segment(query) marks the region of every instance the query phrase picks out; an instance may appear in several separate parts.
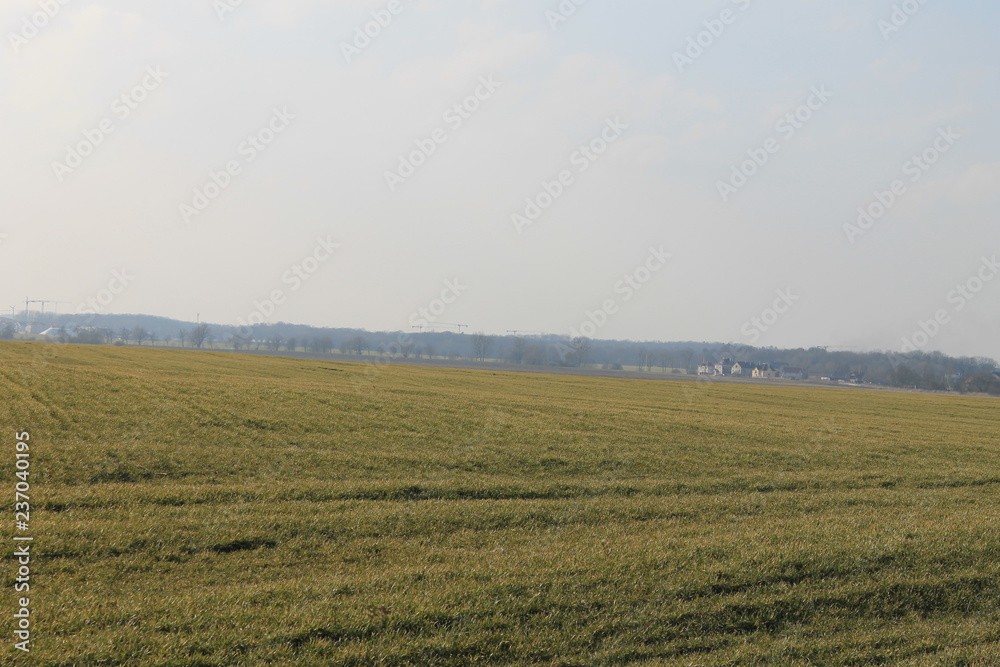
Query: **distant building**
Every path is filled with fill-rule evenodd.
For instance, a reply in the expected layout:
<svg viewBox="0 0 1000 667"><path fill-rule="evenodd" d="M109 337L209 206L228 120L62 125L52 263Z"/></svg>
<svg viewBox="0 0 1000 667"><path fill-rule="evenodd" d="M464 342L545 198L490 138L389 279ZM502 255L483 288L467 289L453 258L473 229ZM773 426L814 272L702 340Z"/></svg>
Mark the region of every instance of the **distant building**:
<svg viewBox="0 0 1000 667"><path fill-rule="evenodd" d="M752 377L758 379L773 379L778 377L778 373L767 363L759 364L752 371Z"/></svg>
<svg viewBox="0 0 1000 667"><path fill-rule="evenodd" d="M782 378L796 380L800 380L805 379L806 375L804 369L797 367L786 366L781 370L780 374Z"/></svg>
<svg viewBox="0 0 1000 667"><path fill-rule="evenodd" d="M726 356L722 361L715 364L714 369L714 375L726 377L730 376L732 371L732 360Z"/></svg>
<svg viewBox="0 0 1000 667"><path fill-rule="evenodd" d="M757 378L762 379L772 379L785 376L778 372L773 364L769 363L741 361L734 361L727 357L717 363L703 362L698 368L698 374L704 376ZM800 368L787 367L792 373L792 379L805 379L805 372Z"/></svg>
<svg viewBox="0 0 1000 667"><path fill-rule="evenodd" d="M56 338L61 336L70 337L77 335L78 331L72 327L49 327L37 334L38 336L42 336L50 338Z"/></svg>
<svg viewBox="0 0 1000 667"><path fill-rule="evenodd" d="M761 366L761 364L744 361L736 361L731 368L731 375L734 377L754 377L753 373Z"/></svg>

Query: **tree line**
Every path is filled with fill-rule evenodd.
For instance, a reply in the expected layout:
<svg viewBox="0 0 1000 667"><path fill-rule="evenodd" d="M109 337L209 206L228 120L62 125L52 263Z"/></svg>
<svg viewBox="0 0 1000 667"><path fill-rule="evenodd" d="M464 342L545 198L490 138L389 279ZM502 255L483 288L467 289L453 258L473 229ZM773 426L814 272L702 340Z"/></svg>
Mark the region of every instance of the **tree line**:
<svg viewBox="0 0 1000 667"><path fill-rule="evenodd" d="M715 343L597 340L551 335L489 335L483 332L460 334L453 332L372 332L356 329L319 328L281 323L250 327L188 323L152 317L114 315L75 329L69 321L56 341L89 344L128 345L163 345L182 348L330 355L336 354L369 357L444 359L467 362L542 367L597 368L607 370L630 370L651 373L695 374L700 363L714 363L728 357L733 360L803 368L811 379L828 378L847 382L944 391L963 391L1000 394L997 361L984 357L951 357L940 352L917 352L913 353L833 351L820 347L805 349L782 349ZM0 329L0 339L16 337L10 322Z"/></svg>

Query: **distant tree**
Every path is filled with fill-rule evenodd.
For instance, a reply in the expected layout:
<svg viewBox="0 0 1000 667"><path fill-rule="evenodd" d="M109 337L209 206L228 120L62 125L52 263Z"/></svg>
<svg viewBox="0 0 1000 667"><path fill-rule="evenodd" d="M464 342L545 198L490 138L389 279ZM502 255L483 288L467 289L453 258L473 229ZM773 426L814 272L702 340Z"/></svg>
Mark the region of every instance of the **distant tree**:
<svg viewBox="0 0 1000 667"><path fill-rule="evenodd" d="M921 376L907 364L902 364L895 369L894 376L895 385L902 387L917 388L921 382Z"/></svg>
<svg viewBox="0 0 1000 667"><path fill-rule="evenodd" d="M286 350L292 352L296 351L298 340L294 337L289 337L285 344Z"/></svg>
<svg viewBox="0 0 1000 667"><path fill-rule="evenodd" d="M436 348L433 343L427 343L423 344L423 353L428 359L432 359L436 356L437 352Z"/></svg>
<svg viewBox="0 0 1000 667"><path fill-rule="evenodd" d="M270 350L274 352L279 351L284 341L283 337L279 334L274 334L267 339L267 345Z"/></svg>
<svg viewBox="0 0 1000 667"><path fill-rule="evenodd" d="M99 329L89 328L81 328L83 329L78 329L74 338L74 342L81 344L95 345L104 342L104 338L102 333Z"/></svg>
<svg viewBox="0 0 1000 667"><path fill-rule="evenodd" d="M204 323L199 323L190 331L190 340L192 344L195 347L200 349L208 339L210 334L210 327Z"/></svg>
<svg viewBox="0 0 1000 667"><path fill-rule="evenodd" d="M121 327L118 333L118 341L124 344L127 344L130 338L131 333L129 329L125 327Z"/></svg>
<svg viewBox="0 0 1000 667"><path fill-rule="evenodd" d="M590 340L585 337L577 337L572 339L569 346L569 350L565 355L564 363L571 366L581 367L587 365L592 349L592 345Z"/></svg>
<svg viewBox="0 0 1000 667"><path fill-rule="evenodd" d="M369 348L369 344L366 338L361 335L356 335L347 340L344 345L344 351L361 355L365 353Z"/></svg>
<svg viewBox="0 0 1000 667"><path fill-rule="evenodd" d="M142 326L136 325L132 330L132 339L136 341L137 345L141 346L144 340L146 340L149 335L148 331Z"/></svg>
<svg viewBox="0 0 1000 667"><path fill-rule="evenodd" d="M661 371L665 373L667 369L672 367L673 356L669 351L663 350L658 353L658 360Z"/></svg>
<svg viewBox="0 0 1000 667"><path fill-rule="evenodd" d="M691 373L693 369L692 366L692 362L696 354L694 350L690 348L685 348L681 353L685 365L684 367L686 373Z"/></svg>
<svg viewBox="0 0 1000 667"><path fill-rule="evenodd" d="M6 322L0 331L0 339L6 340L10 340L14 338L16 331L15 326L13 322Z"/></svg>
<svg viewBox="0 0 1000 667"><path fill-rule="evenodd" d="M1000 379L993 373L986 372L973 375L966 379L964 386L965 391L977 393L986 393L996 395L1000 395Z"/></svg>
<svg viewBox="0 0 1000 667"><path fill-rule="evenodd" d="M415 343L411 341L407 341L402 343L398 345L400 354L402 355L404 359L409 358L409 356L413 354L416 347Z"/></svg>
<svg viewBox="0 0 1000 667"><path fill-rule="evenodd" d="M548 351L545 346L537 343L529 343L526 347L523 362L528 365L537 366L545 366L548 360Z"/></svg>
<svg viewBox="0 0 1000 667"><path fill-rule="evenodd" d="M189 338L189 332L184 329L180 329L178 333L178 338L182 349L185 345L185 341Z"/></svg>
<svg viewBox="0 0 1000 667"><path fill-rule="evenodd" d="M636 353L637 365L640 370L644 369L648 372L651 371L654 361L654 353L644 346L641 346Z"/></svg>
<svg viewBox="0 0 1000 667"><path fill-rule="evenodd" d="M515 337L515 338L511 346L510 352L508 357L511 362L515 364L521 364L524 362L527 352L528 344L527 340L521 337Z"/></svg>
<svg viewBox="0 0 1000 667"><path fill-rule="evenodd" d="M232 333L229 340L230 344L236 352L248 348L251 342L253 335L252 330L245 326L241 326Z"/></svg>
<svg viewBox="0 0 1000 667"><path fill-rule="evenodd" d="M493 343L493 338L480 331L473 334L470 338L473 350L473 354L475 359L481 362L485 361L487 355L492 347Z"/></svg>

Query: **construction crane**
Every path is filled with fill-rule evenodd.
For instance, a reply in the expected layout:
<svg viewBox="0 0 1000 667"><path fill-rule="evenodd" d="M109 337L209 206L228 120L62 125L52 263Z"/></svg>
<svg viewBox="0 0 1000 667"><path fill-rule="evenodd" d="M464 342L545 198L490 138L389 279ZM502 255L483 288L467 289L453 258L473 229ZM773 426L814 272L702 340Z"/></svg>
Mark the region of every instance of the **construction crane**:
<svg viewBox="0 0 1000 667"><path fill-rule="evenodd" d="M70 303L65 301L45 300L30 300L26 298L25 301L25 325L30 324L30 315L29 304L41 304L40 315L44 318L45 310L45 304L56 304L55 313L58 316L58 305L61 303Z"/></svg>
<svg viewBox="0 0 1000 667"><path fill-rule="evenodd" d="M462 333L462 328L468 328L468 325L462 324L449 323L439 322L435 322L435 324L440 325L449 326L453 326L458 328L458 333Z"/></svg>
<svg viewBox="0 0 1000 667"><path fill-rule="evenodd" d="M25 310L27 314L28 308L28 304L32 303L36 303L41 304L41 315L44 316L46 303L56 304L56 315L58 312L58 304L63 303L69 303L65 301L43 300L28 300L26 297L25 304Z"/></svg>

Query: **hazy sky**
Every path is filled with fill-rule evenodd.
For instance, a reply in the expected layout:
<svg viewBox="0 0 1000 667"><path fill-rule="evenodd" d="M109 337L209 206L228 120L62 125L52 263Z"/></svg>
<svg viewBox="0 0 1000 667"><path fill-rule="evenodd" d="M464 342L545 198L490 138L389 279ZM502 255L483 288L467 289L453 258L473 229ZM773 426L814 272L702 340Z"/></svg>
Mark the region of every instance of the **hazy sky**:
<svg viewBox="0 0 1000 667"><path fill-rule="evenodd" d="M706 1L338 0L174 0L170 2L5 0L0 11L0 180L0 305L23 307L24 297L62 301L60 313L89 308L116 313L137 312L222 323L266 320L401 331L434 320L501 334L509 330L655 340L707 340L768 345L900 350L908 338L916 348L1000 358L1000 269L992 261L1000 251L999 5L985 0Z"/></svg>

